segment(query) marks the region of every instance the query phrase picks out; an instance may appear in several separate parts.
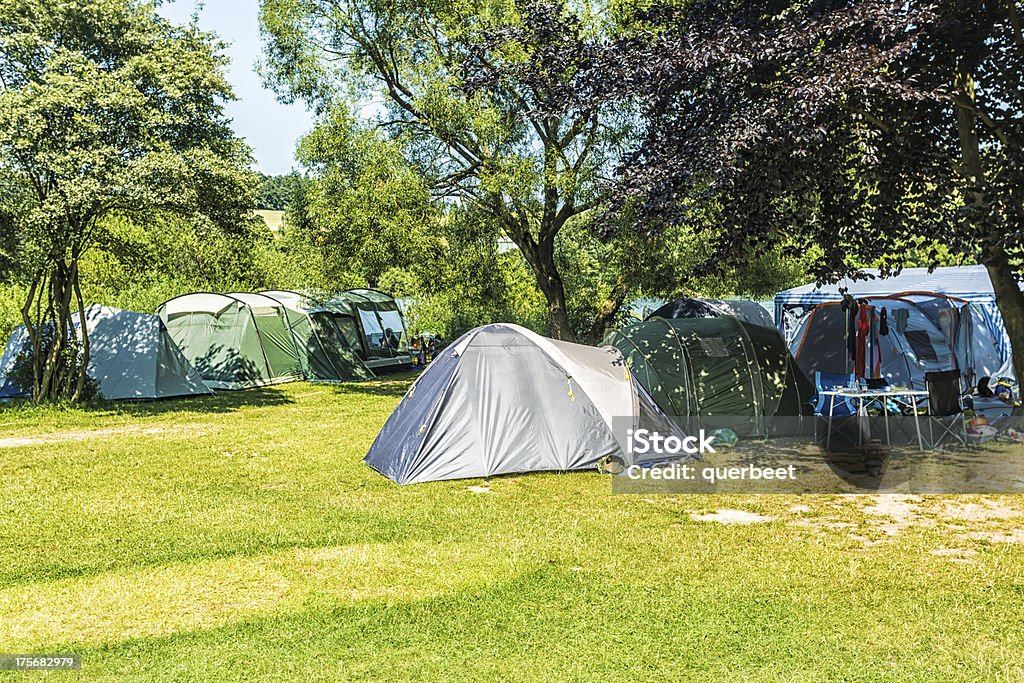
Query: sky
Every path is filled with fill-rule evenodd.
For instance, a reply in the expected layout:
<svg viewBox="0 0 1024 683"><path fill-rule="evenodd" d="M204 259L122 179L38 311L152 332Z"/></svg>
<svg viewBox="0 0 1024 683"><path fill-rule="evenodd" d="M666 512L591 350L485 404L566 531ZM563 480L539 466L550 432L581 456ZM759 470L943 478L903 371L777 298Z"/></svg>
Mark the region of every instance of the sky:
<svg viewBox="0 0 1024 683"><path fill-rule="evenodd" d="M223 41L228 42L227 55L231 61L228 72L228 78L238 99L226 104L226 113L232 119L234 130L252 147L258 171L272 175L288 173L295 165L294 152L297 139L312 128L312 117L301 104L286 105L278 102L274 93L264 87L255 70L256 62L261 58L261 45L258 23L258 2L254 0L174 0L159 7L160 14L176 23L187 23L198 8L199 25L203 30L215 32Z"/></svg>

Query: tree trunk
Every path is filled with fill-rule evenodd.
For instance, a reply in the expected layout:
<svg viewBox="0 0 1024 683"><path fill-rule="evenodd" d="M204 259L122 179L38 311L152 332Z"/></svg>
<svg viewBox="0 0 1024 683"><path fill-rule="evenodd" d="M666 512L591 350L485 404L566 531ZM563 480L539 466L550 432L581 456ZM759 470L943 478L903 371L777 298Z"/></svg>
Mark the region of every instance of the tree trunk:
<svg viewBox="0 0 1024 683"><path fill-rule="evenodd" d="M33 356L33 378L32 397L34 402L39 403L61 399L80 400L85 386L85 373L88 360L88 338L83 326L84 337L79 341L72 317L72 300L84 321L84 305L78 280L78 263L73 258L70 263L64 256L53 256L49 268L36 273L21 311L31 345Z"/></svg>
<svg viewBox="0 0 1024 683"><path fill-rule="evenodd" d="M548 304L548 316L551 336L556 339L575 342L576 338L568 319L565 298L564 284L554 260L554 237L537 242L529 235L521 236L521 241L516 240L526 261L534 273L538 287L544 295Z"/></svg>
<svg viewBox="0 0 1024 683"><path fill-rule="evenodd" d="M575 342L576 338L568 319L565 297L564 284L555 264L553 245L546 248L542 246L536 262L531 264L536 276L538 285L548 304L548 314L551 336L556 339Z"/></svg>
<svg viewBox="0 0 1024 683"><path fill-rule="evenodd" d="M1002 246L994 246L985 250L987 253L983 259L991 281L1000 313L1012 347L1012 356L1015 373L1018 379L1024 378L1024 294L1020 288L1005 250Z"/></svg>
<svg viewBox="0 0 1024 683"><path fill-rule="evenodd" d="M1008 255L1001 241L998 228L991 226L989 213L991 209L989 199L986 194L987 180L976 127L977 121L973 106L975 102L975 85L971 72L962 68L955 76L954 85L959 94L972 107L956 106L956 122L961 151L962 171L968 184L966 196L968 206L975 216L976 234L983 245L981 259L988 272L1001 316L1011 344L1015 374L1019 379L1024 377L1024 294L1020 289Z"/></svg>
<svg viewBox="0 0 1024 683"><path fill-rule="evenodd" d="M624 302L627 291L625 281L620 277L616 282L608 298L603 301L600 306L588 336L588 343L599 344L604 338L613 326L615 317L619 312Z"/></svg>
<svg viewBox="0 0 1024 683"><path fill-rule="evenodd" d="M21 315L33 352L33 379L32 396L39 394L40 362L40 355L34 351L40 347L40 334L32 318L33 304L37 303L37 291L44 275L40 272L32 279L27 297L21 309Z"/></svg>
<svg viewBox="0 0 1024 683"><path fill-rule="evenodd" d="M80 363L75 381L75 387L72 399L76 403L82 400L87 378L87 372L90 356L89 334L86 322L85 306L80 284L78 255L76 254L72 263L71 278L71 283L78 309L80 331L82 347Z"/></svg>

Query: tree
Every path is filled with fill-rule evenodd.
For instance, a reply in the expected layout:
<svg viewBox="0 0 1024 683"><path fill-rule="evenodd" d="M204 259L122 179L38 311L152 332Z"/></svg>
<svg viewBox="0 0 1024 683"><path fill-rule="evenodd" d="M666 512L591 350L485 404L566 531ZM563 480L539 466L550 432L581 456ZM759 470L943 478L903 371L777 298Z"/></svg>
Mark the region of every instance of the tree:
<svg viewBox="0 0 1024 683"><path fill-rule="evenodd" d="M82 317L85 306L80 285L80 264L83 256L101 240L108 220L118 214L140 218L151 212L201 213L218 224L236 223L252 207L254 179L246 169L249 152L231 132L221 106L231 96L217 40L193 26L174 26L156 15L155 3L142 0L70 0L56 4L27 0L0 0L0 170L16 189L14 218L18 247L18 262L30 289L21 313L33 346L33 399L82 398L90 345L84 324L76 334L72 311Z"/></svg>
<svg viewBox="0 0 1024 683"><path fill-rule="evenodd" d="M387 269L409 267L423 252L423 242L441 213L433 204L424 178L404 159L400 145L383 137L377 129L355 119L345 111L334 111L299 143L298 160L312 175L300 200L293 205L289 217L294 233L287 238L293 245L298 239L311 243L321 253L326 286L336 289L351 285L350 279L353 275L366 282L377 280Z"/></svg>
<svg viewBox="0 0 1024 683"><path fill-rule="evenodd" d="M517 59L548 49L542 42L516 41L506 30L519 24L519 14L510 0L475 0L465 3L376 0L261 0L261 21L266 41L268 78L285 98L303 98L322 113L350 108L350 94L361 102L384 100L385 113L379 121L428 179L433 197L471 204L486 214L520 249L547 301L551 335L565 340L576 337L567 315L564 281L555 259L557 237L568 221L598 206L598 179L615 152L619 129L589 111L533 116L563 79L572 62L555 62L533 79L478 79L469 84L477 68L496 60ZM557 9L544 20L556 22L555 35L580 40L597 22L584 23Z"/></svg>
<svg viewBox="0 0 1024 683"><path fill-rule="evenodd" d="M788 252L807 256L811 272L820 280L859 276L857 264L878 261L884 273L895 272L925 251L932 266L951 254L962 260L980 260L987 268L1011 340L1017 374L1024 377L1024 298L1019 287L1024 228L1024 31L1021 2L952 0L936 4L890 0L719 3L706 0L679 6L657 5L640 10L622 9L633 31L614 42L547 40L548 49L579 60L572 80L546 105L553 114L587 110L610 101L632 103L643 110L644 138L623 166L618 186L609 194L610 218L627 217L637 233L689 222L694 211L714 211L711 263L722 267L784 244ZM522 6L536 18L524 20L524 26L542 25L546 12ZM525 71L545 74L547 65L535 62Z"/></svg>
<svg viewBox="0 0 1024 683"><path fill-rule="evenodd" d="M303 196L289 206L289 232L280 243L298 268L306 273L306 286L329 291L370 284L394 295L415 299L408 313L414 329L430 330L451 339L472 327L499 319L523 323L546 330L546 315L537 316L535 280L517 250L500 254L494 218L471 204L433 203L425 177L404 158L402 146L372 125L340 109L326 116L298 145L298 160L311 174Z"/></svg>
<svg viewBox="0 0 1024 683"><path fill-rule="evenodd" d="M299 172L294 171L288 174L272 176L260 174L260 186L257 198L257 208L269 210L285 210L292 201L301 196L305 189L306 180Z"/></svg>

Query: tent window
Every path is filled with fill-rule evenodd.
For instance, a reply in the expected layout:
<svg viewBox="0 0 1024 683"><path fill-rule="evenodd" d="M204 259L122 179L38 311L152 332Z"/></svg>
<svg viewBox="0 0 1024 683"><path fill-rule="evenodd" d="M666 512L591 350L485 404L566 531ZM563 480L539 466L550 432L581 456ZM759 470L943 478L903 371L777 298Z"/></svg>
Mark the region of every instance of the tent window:
<svg viewBox="0 0 1024 683"><path fill-rule="evenodd" d="M376 350L381 348L384 331L381 326L374 311L368 311L358 308L358 312L362 326L370 348Z"/></svg>
<svg viewBox="0 0 1024 683"><path fill-rule="evenodd" d="M359 338L359 333L355 323L354 319L349 316L335 315L334 320L338 328L341 332L345 340L351 348L361 352L362 348Z"/></svg>
<svg viewBox="0 0 1024 683"><path fill-rule="evenodd" d="M720 337L699 337L698 341L705 355L709 357L728 358L730 354L725 340Z"/></svg>
<svg viewBox="0 0 1024 683"><path fill-rule="evenodd" d="M385 328L391 329L393 334L399 341L399 349L403 350L407 348L408 342L404 333L405 332L400 313L396 310L381 310L378 313Z"/></svg>
<svg viewBox="0 0 1024 683"><path fill-rule="evenodd" d="M907 330L904 335L919 360L935 362L938 358L936 351L931 343L931 339L927 332L918 330L914 331Z"/></svg>

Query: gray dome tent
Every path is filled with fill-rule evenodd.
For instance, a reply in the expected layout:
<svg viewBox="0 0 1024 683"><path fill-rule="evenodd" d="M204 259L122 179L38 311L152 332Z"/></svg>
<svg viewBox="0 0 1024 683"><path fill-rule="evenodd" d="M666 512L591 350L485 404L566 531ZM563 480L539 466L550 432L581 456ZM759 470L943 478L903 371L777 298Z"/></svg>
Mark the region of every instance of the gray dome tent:
<svg viewBox="0 0 1024 683"><path fill-rule="evenodd" d="M200 376L173 342L160 318L155 315L128 311L92 304L84 310L90 346L90 356L87 373L96 383L101 397L108 400L138 400L201 395L211 393ZM32 352L28 332L20 325L12 335L0 361L0 375L7 377L16 364L19 354ZM31 395L31 387L17 387L9 377L0 386L0 396L9 397ZM75 313L73 320L78 328L78 317Z"/></svg>
<svg viewBox="0 0 1024 683"><path fill-rule="evenodd" d="M469 331L439 355L414 383L382 429L365 458L366 464L400 484L537 471L563 471L594 467L603 456L617 456L628 462L622 441L627 428L641 426L667 434L681 434L631 376L620 353L612 347L597 348L547 339L514 324L494 324Z"/></svg>

